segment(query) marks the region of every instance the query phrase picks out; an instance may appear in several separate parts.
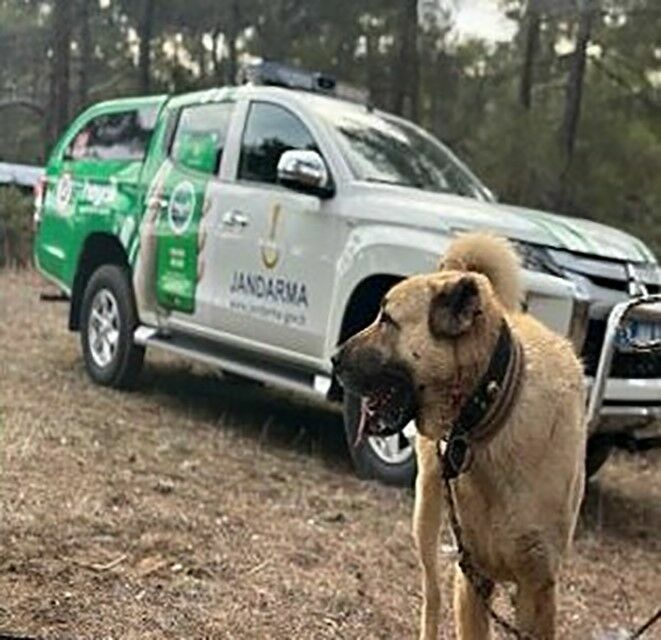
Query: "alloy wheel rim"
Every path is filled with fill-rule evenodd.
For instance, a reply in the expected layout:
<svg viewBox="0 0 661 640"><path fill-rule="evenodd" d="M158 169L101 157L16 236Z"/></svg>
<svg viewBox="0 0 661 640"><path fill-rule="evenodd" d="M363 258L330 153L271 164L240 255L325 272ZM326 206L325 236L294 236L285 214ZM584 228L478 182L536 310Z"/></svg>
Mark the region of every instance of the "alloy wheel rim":
<svg viewBox="0 0 661 640"><path fill-rule="evenodd" d="M105 368L113 362L119 345L120 325L119 311L117 301L112 292L105 288L98 291L93 299L88 325L88 340L90 353L95 364L101 368Z"/></svg>
<svg viewBox="0 0 661 640"><path fill-rule="evenodd" d="M406 462L413 456L415 435L415 424L412 420L406 426L403 431L388 437L384 437L372 436L367 439L368 444L377 457L385 463L391 465L399 465Z"/></svg>

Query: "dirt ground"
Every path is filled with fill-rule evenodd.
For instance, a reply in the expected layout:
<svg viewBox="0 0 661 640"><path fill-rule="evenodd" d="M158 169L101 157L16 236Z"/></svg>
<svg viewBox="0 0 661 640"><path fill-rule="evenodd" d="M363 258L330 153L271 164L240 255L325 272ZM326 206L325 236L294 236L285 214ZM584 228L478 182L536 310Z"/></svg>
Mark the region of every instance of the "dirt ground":
<svg viewBox="0 0 661 640"><path fill-rule="evenodd" d="M124 394L92 386L83 372L76 336L66 331L66 305L38 303L38 293L46 288L35 274L0 274L0 406L2 425L0 501L0 631L46 638L134 639L269 638L414 638L420 602L418 569L409 533L413 493L359 481L352 475L337 413L294 397L252 385L220 380L213 372L150 353L138 391ZM605 629L638 625L661 602L661 456L634 457L622 454L610 462L589 489L573 554L563 573L559 593L560 639L594 638ZM444 574L445 638L451 638L451 565L448 557ZM509 612L509 598L499 597L499 607ZM647 637L661 638L661 627Z"/></svg>

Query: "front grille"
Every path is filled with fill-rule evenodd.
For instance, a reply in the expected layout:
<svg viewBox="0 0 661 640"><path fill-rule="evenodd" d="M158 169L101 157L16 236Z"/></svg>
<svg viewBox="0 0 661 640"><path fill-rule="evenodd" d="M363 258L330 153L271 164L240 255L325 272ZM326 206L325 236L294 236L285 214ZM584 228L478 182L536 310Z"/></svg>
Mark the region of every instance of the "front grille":
<svg viewBox="0 0 661 640"><path fill-rule="evenodd" d="M661 378L661 351L629 353L615 350L610 377L619 378L629 378L650 379ZM605 336L606 321L593 319L589 321L587 333L581 357L583 362L586 375L593 376L595 375Z"/></svg>
<svg viewBox="0 0 661 640"><path fill-rule="evenodd" d="M642 288L635 285L631 279L636 279L639 284L644 283L646 291L649 295L661 292L658 269L655 265L635 263L590 256L567 251L550 249L549 252L554 261L565 271L566 276L576 284L579 289L594 306L595 315L602 314L606 306L643 293ZM661 379L661 352L622 352L615 349L610 376L616 378ZM606 327L606 318L594 318L589 320L581 355L586 375L595 376L603 346ZM571 326L571 337L580 336L575 326Z"/></svg>

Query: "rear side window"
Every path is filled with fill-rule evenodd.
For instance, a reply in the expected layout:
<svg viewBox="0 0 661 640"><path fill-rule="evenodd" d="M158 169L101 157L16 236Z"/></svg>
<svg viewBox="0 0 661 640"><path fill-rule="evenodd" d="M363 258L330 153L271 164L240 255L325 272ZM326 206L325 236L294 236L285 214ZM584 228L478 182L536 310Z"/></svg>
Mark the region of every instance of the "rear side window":
<svg viewBox="0 0 661 640"><path fill-rule="evenodd" d="M143 161L155 124L158 110L156 106L120 112L100 115L88 122L75 137L67 151L67 157L73 160L93 160L106 161L110 160Z"/></svg>
<svg viewBox="0 0 661 640"><path fill-rule="evenodd" d="M177 163L189 169L212 175L218 173L222 157L234 107L234 103L228 102L190 106L182 110L171 148L171 157Z"/></svg>
<svg viewBox="0 0 661 640"><path fill-rule="evenodd" d="M253 102L250 108L243 136L239 170L239 179L277 184L277 164L283 152L293 149L318 151L315 141L306 126L291 112L277 105L261 102Z"/></svg>

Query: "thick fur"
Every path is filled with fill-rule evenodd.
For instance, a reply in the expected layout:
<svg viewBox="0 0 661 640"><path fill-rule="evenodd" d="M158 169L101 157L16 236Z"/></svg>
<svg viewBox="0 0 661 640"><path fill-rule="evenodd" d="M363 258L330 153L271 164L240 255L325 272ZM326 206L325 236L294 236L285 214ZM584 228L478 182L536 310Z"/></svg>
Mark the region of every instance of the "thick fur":
<svg viewBox="0 0 661 640"><path fill-rule="evenodd" d="M509 242L500 237L483 233L468 233L458 237L450 246L439 266L439 270L454 270L475 272L485 275L489 280L496 296L508 311L514 311L518 309L522 300L522 291L520 261L518 256Z"/></svg>
<svg viewBox="0 0 661 640"><path fill-rule="evenodd" d="M441 594L438 573L438 535L446 515L436 449L487 366L504 317L523 346L525 366L519 392L506 423L490 441L475 446L472 466L453 483L465 544L479 566L492 580L516 583L516 625L536 639L555 639L555 587L561 560L570 545L583 492L586 431L584 420L585 391L581 366L569 342L519 310L521 294L518 259L506 241L479 233L460 237L450 248L438 273L406 279L387 294L383 307L389 322L379 320L349 341L341 351L340 366L369 373L371 364L378 361L381 367L404 366L411 371L417 394L417 476L413 531L423 573L422 640L436 640L439 636ZM485 640L490 637L490 623L486 610L465 577L457 570L454 601L456 631L460 640ZM444 316L455 313L455 324ZM465 285L470 278L475 286Z"/></svg>

